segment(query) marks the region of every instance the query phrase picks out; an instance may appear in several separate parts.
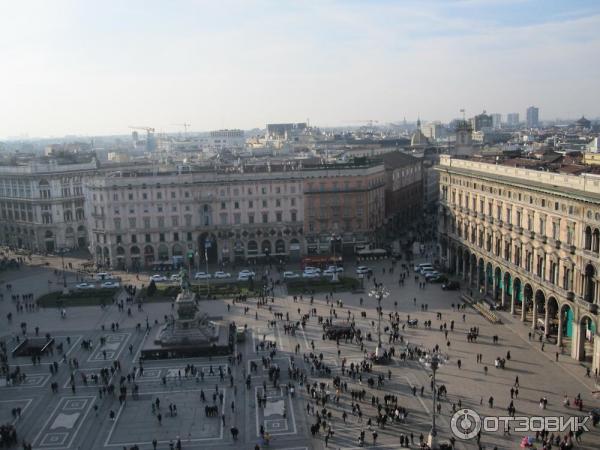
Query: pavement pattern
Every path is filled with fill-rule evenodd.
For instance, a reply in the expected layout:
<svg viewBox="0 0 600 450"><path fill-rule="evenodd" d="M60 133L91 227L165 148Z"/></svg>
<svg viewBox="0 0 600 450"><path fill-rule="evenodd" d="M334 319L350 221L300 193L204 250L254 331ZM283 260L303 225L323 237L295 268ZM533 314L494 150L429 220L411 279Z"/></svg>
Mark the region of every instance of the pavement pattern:
<svg viewBox="0 0 600 450"><path fill-rule="evenodd" d="M240 358L221 357L146 361L140 369L139 352L147 336L145 322L154 327L173 311L171 303L151 303L127 313L114 306L68 307L64 319L56 308L17 312L10 294L33 293L35 298L61 284L62 278L54 273L61 260L48 257L20 270L0 273L0 292L5 293L0 305L0 333L11 350L23 336L21 324L26 322L28 335L50 333L64 349L42 357L39 365L28 358L8 358L11 369L17 366L27 375L21 384L0 386L0 423L15 423L20 441L44 450L150 448L168 449L179 440L183 449L266 448L261 430L271 436L268 448L293 450L330 448L357 449L360 430L366 431L364 447L383 449L399 448L400 436L414 437L410 448L419 448L419 438L430 432L433 403L429 367L418 359L402 361L397 357L388 365L377 365L357 378L348 377L348 366L362 363L365 351L372 352L376 347L377 302L365 294L335 293L331 302L322 294L294 299L279 285L274 287L274 301L258 307L256 298L237 304L230 300L202 301L200 309L247 327L246 339L234 349ZM556 348L548 343L543 350L537 341L528 340L529 326L502 312L503 325L492 325L471 308L458 310L459 292L442 291L439 285L429 284L421 289L411 269L402 286L399 282L400 262L390 274L391 261L371 262L376 281L385 285L391 293L382 303L382 330L390 326L390 313L398 313L401 326L410 318L420 321L417 327L401 327L403 341L390 344L384 332L384 348L395 347L397 356L408 348L431 349L437 344L445 360L437 372L437 384L448 388L437 421L441 441L451 438L450 423L454 408L472 408L483 416L505 415L515 378L519 376L519 397L512 399L518 415L568 415L580 412L563 407L563 397L581 395L584 402L583 414L600 403L592 392L597 390L594 378L585 377L585 368L567 355L569 346L556 362ZM371 340L365 338L363 350L354 342L324 340L319 317L343 324L349 317ZM500 432L481 434L481 442L456 440L455 449L518 448L523 433L504 434ZM376 425L377 401L382 404L385 395L393 395L408 414L404 423L389 423L382 428ZM590 429L575 448L596 449L600 440L597 427ZM330 397L324 406L316 402L306 387L318 383ZM314 435L310 432L318 414L325 413L327 427ZM503 370L494 368L495 357L504 357L509 350L512 356ZM328 374L312 370L311 353L327 367ZM308 322L292 334L285 328L308 315ZM466 334L474 326L480 330L476 343L467 342ZM114 394L103 391L102 373L115 388ZM352 400L351 392L366 390L364 401ZM453 321L455 328L446 335L439 327ZM347 384L347 390L334 387L335 376ZM126 282L141 283L134 275L122 274ZM281 369L278 383L272 381L273 368ZM361 404L362 418L352 412L355 403ZM547 398L547 409L540 409L540 398ZM68 282L73 285L78 277L69 273ZM119 385L126 389L124 398L119 398ZM207 407L218 411L207 418ZM235 441L231 428L240 430ZM348 264L345 271L352 272L355 265ZM373 279L366 281L367 291L373 284ZM368 382L382 377L382 384ZM6 283L12 284L12 292L6 291ZM266 398L266 404L259 404L257 398ZM49 367L59 364L55 374ZM430 319L431 329L422 325ZM59 389L52 393L53 382ZM493 408L487 402L494 397ZM20 416L13 414L20 407Z"/></svg>

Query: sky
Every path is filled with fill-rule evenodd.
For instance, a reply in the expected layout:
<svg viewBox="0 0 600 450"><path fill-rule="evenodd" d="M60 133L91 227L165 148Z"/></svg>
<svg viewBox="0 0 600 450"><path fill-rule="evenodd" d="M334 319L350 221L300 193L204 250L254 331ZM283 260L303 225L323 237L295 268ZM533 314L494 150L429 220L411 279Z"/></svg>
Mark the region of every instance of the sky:
<svg viewBox="0 0 600 450"><path fill-rule="evenodd" d="M468 117L481 112L518 113L523 117L528 106L538 105L542 121L559 117L600 116L600 1L596 0L304 0L161 0L39 0L0 1L0 137L127 134L130 126L150 126L167 133L182 130L181 123L191 123L190 130L264 127L266 123L304 121L319 126L348 126L372 119L384 123L420 119L450 121L464 108Z"/></svg>

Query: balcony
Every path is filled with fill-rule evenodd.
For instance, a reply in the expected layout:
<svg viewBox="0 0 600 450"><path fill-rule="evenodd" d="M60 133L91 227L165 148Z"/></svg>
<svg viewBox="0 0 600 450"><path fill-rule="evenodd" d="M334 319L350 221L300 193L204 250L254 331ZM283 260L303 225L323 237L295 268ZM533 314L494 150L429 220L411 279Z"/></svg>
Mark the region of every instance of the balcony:
<svg viewBox="0 0 600 450"><path fill-rule="evenodd" d="M596 304L585 301L583 298L579 297L578 296L576 302L578 306L593 314L597 314L598 312L598 305Z"/></svg>

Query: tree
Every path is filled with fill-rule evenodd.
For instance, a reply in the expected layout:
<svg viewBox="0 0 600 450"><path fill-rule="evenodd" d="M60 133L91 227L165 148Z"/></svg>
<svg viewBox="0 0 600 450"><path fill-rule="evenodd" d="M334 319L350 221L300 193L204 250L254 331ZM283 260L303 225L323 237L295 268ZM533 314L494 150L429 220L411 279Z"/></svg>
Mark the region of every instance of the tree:
<svg viewBox="0 0 600 450"><path fill-rule="evenodd" d="M151 280L147 289L147 295L148 297L152 297L155 294L157 290L156 285L154 280Z"/></svg>

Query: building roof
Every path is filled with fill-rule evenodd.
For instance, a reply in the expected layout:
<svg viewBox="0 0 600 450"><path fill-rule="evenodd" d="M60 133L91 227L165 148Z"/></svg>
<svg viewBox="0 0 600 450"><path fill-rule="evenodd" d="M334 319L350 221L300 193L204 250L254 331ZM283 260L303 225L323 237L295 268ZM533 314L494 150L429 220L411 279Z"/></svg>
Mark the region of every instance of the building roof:
<svg viewBox="0 0 600 450"><path fill-rule="evenodd" d="M392 152L384 153L379 156L383 161L386 168L395 168L402 167L410 165L419 164L420 159L399 151L394 151Z"/></svg>

